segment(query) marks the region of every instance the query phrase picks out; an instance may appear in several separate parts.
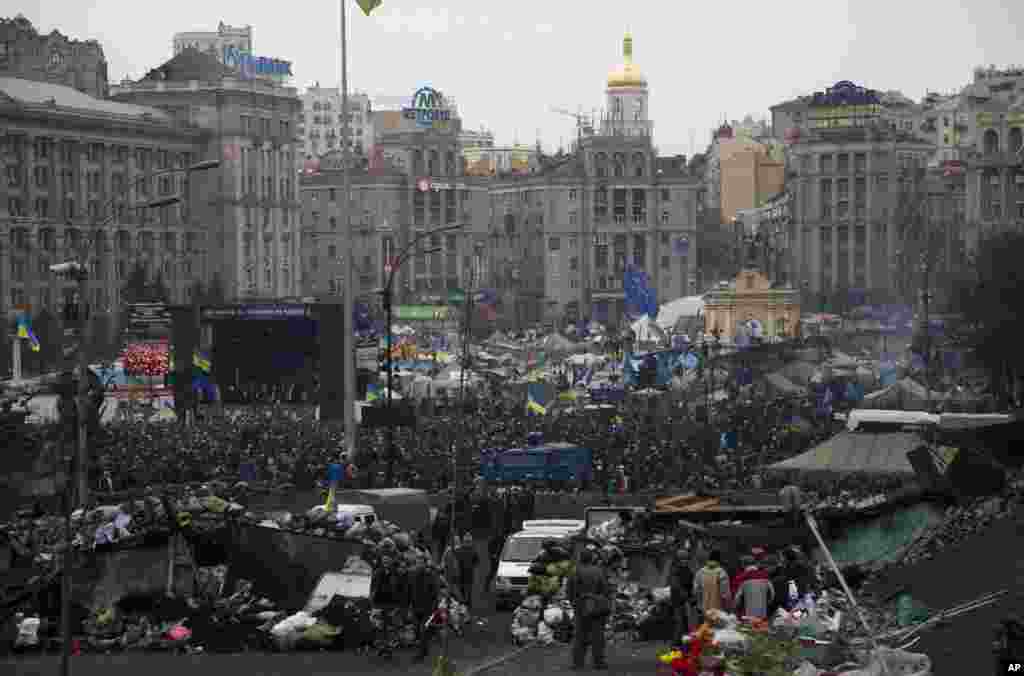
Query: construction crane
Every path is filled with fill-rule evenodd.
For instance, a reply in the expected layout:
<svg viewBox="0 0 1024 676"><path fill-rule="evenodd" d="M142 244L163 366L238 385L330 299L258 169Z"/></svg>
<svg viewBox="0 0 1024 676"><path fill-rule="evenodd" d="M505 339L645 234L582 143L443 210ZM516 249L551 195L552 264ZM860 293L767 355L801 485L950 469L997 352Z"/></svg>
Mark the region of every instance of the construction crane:
<svg viewBox="0 0 1024 676"><path fill-rule="evenodd" d="M575 113L565 109L556 107L550 107L551 112L574 118L576 120L577 136L577 141L581 141L585 129L592 129L592 118L582 113L582 107Z"/></svg>

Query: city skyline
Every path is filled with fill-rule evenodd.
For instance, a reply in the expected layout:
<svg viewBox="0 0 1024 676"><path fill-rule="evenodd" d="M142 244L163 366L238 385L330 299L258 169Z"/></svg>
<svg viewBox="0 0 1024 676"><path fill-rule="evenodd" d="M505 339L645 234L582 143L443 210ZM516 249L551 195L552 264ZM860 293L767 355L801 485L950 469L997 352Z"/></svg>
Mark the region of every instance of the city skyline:
<svg viewBox="0 0 1024 676"><path fill-rule="evenodd" d="M770 105L824 88L844 78L877 90L898 90L916 101L928 91L951 92L968 83L975 66L1010 66L1018 56L1015 27L1024 23L1024 8L992 0L965 6L945 0L929 4L927 14L914 7L871 2L822 4L803 3L772 15L753 3L733 3L726 22L718 9L644 11L644 2L629 11L583 17L576 2L554 6L529 1L512 8L455 0L416 7L408 0L388 0L368 18L351 1L349 9L349 88L392 98L427 83L457 98L466 128L488 127L500 143L534 143L538 136L548 151L575 139L575 122L550 108L590 111L601 108L606 75L621 62L621 37L628 29L635 39L635 61L650 83L655 142L663 154L704 152L710 131L727 118L767 117ZM116 0L97 3L36 2L28 2L21 11L44 34L55 29L76 40L96 39L104 47L112 84L125 77L138 78L170 58L173 33L216 29L218 23L253 27L255 53L293 62L293 85L302 90L318 81L324 86L335 86L339 77L338 2L322 2L322 20L309 21L310 14L283 15L268 7L226 0L213 11L193 0L184 0L173 7L153 6L146 25L130 24L130 4ZM908 26L928 24L927 36L961 35L963 39L941 42L911 35ZM907 50L927 50L928 59L906 59ZM691 39L671 33L681 26L693 26ZM392 58L425 53L428 58ZM750 46L727 49L726 43Z"/></svg>

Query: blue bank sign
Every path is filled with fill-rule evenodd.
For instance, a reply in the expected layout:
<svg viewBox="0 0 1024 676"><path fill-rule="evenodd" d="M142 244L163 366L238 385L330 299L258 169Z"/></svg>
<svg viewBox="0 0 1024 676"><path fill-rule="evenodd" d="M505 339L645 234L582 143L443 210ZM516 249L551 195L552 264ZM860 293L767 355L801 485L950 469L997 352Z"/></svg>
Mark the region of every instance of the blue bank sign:
<svg viewBox="0 0 1024 676"><path fill-rule="evenodd" d="M246 77L254 77L258 76L267 77L287 78L293 75L291 62L267 57L255 57L249 53L230 46L224 48L223 61L225 66L237 68Z"/></svg>
<svg viewBox="0 0 1024 676"><path fill-rule="evenodd" d="M447 126L451 116L450 110L446 105L445 100L442 94L430 87L422 87L413 94L411 107L402 109L403 114L406 119L415 120L418 126L426 128L442 128Z"/></svg>

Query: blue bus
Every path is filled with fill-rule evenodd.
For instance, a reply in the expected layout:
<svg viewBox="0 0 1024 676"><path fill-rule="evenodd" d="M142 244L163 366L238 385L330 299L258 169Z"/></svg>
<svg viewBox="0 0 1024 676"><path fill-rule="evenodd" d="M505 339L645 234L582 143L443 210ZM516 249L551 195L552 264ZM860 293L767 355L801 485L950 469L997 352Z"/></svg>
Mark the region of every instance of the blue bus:
<svg viewBox="0 0 1024 676"><path fill-rule="evenodd" d="M591 481L593 477L592 450L564 442L556 442L531 447L502 450L486 450L481 453L481 476L485 481L498 483L509 482L542 481Z"/></svg>

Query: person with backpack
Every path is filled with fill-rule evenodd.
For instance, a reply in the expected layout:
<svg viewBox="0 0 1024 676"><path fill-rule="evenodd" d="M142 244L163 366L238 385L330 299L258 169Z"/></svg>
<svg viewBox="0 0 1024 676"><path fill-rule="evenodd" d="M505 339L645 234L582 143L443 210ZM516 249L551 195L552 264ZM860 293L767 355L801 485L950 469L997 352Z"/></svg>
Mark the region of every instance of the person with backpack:
<svg viewBox="0 0 1024 676"><path fill-rule="evenodd" d="M728 608L730 604L730 581L727 573L721 564L721 554L717 551L711 551L707 562L696 574L694 582L694 596L705 619L711 610L719 611Z"/></svg>

